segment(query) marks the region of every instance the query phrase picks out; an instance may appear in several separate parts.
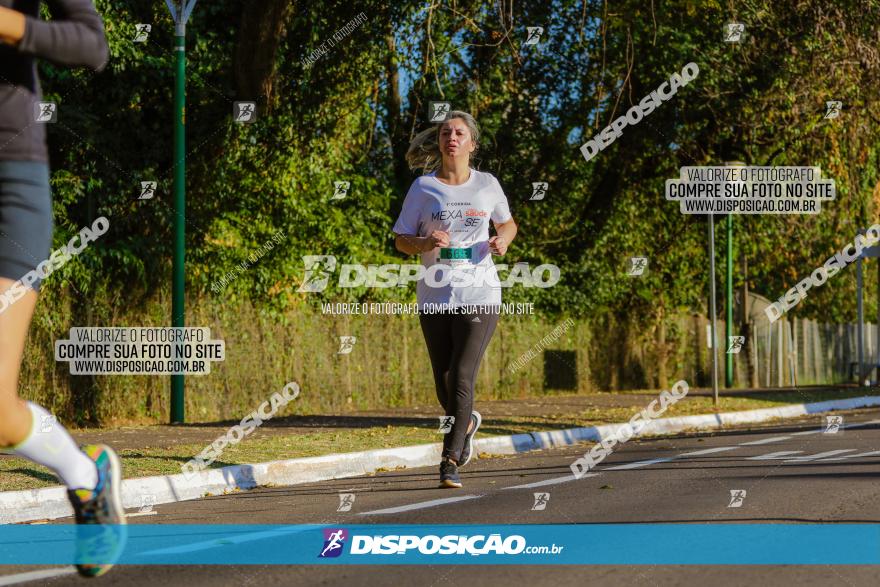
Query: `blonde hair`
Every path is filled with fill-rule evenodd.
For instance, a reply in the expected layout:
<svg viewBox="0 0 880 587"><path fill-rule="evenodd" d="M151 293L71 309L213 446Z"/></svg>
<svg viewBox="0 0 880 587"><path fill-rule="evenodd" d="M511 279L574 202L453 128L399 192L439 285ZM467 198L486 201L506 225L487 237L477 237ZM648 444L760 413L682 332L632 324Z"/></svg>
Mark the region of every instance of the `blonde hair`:
<svg viewBox="0 0 880 587"><path fill-rule="evenodd" d="M470 132L471 138L475 145L475 150L471 155L475 154L479 146L479 128L475 119L469 113L462 111L450 111L444 120L417 134L412 140L406 154L406 160L411 170L422 169L426 173L438 170L442 160L442 156L439 146L438 132L441 125L449 120L458 118L464 121Z"/></svg>

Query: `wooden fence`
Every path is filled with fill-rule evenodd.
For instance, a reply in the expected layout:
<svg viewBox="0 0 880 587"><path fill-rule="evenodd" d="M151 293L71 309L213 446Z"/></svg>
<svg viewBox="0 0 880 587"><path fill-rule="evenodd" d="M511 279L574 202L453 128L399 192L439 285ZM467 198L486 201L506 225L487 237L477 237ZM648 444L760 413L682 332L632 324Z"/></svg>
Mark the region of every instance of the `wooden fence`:
<svg viewBox="0 0 880 587"><path fill-rule="evenodd" d="M734 384L738 387L776 387L818 384L832 384L857 381L856 366L858 361L857 324L824 324L814 320L782 318L771 324L764 320L752 326L753 332L741 333L735 330L735 334L747 334L747 340L739 352L734 354ZM701 385L711 385L711 353L708 318L693 315L688 325L683 324L687 319L682 320L681 327L691 338L690 352L685 354L692 377ZM877 326L866 322L864 329L863 356L866 377L871 366L880 362L877 352ZM730 345L726 341L724 320L716 320L716 333L719 344L719 385L724 385L726 355ZM748 366L749 355L753 365L753 373L750 378Z"/></svg>

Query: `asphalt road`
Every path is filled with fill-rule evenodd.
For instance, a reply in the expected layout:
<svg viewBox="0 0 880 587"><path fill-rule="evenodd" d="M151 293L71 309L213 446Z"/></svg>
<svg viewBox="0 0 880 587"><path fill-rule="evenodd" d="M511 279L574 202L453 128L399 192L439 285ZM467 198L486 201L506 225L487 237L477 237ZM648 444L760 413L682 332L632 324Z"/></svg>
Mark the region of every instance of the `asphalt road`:
<svg viewBox="0 0 880 587"><path fill-rule="evenodd" d="M880 409L844 414L844 426L838 433L827 433L825 416L814 416L802 422L703 435L686 435L626 443L617 447L595 471L596 475L573 481L568 464L584 453L585 445L510 456L478 459L462 470L463 490L437 489L437 468L407 470L300 486L264 489L154 507L154 513L133 516L129 523L328 524L536 523L547 524L743 522L821 523L880 523ZM118 567L99 581L101 585L226 586L255 585L417 585L424 587L469 583L507 586L513 581L539 585L714 585L877 585L880 569L875 566L648 566L495 566L399 566L154 566ZM0 568L0 585L28 583L56 586L84 584L70 569L23 567ZM350 512L338 512L341 492L356 495ZM549 493L545 509L535 511L535 493ZM731 491L745 491L741 501L732 499ZM34 572L45 573L45 577L28 581Z"/></svg>

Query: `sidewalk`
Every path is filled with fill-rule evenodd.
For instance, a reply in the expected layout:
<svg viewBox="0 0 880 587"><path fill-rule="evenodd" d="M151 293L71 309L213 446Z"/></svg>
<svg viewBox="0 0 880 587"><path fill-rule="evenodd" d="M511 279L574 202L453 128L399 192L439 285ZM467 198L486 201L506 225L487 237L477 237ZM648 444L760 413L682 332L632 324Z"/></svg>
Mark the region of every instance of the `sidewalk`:
<svg viewBox="0 0 880 587"><path fill-rule="evenodd" d="M437 430L440 411L436 405L410 408L365 411L331 415L279 416L266 422L238 444L227 446L212 468L242 464L291 459L440 442L442 438ZM535 398L477 402L475 406L484 417L479 437L500 436L578 428L626 421L658 397L659 391L602 393L580 395L548 395ZM179 474L181 466L239 422L226 421L198 424L127 427L111 430L88 429L71 431L78 443L105 443L114 447L122 459L125 478ZM869 395L874 392L853 387L843 388L814 387L797 390L739 390L723 395L717 412L731 412ZM26 490L57 485L57 480L45 469L25 460L0 454L0 491ZM664 417L672 417L714 413L711 390L692 388L686 397L668 409Z"/></svg>
<svg viewBox="0 0 880 587"><path fill-rule="evenodd" d="M115 441L123 463L122 501L125 508L143 507L262 487L286 486L374 474L387 470L408 469L436 464L442 445L437 431L437 416L412 416L422 410L394 410L347 415L289 418L225 449L212 468L190 475L181 474L181 466L213 439L227 432L227 423L205 426L176 427L156 426L110 431L86 431L78 437L83 441ZM555 397L487 403L480 407L489 423L475 441L475 452L481 458L601 441L625 434L625 421L659 397L655 394L633 393ZM712 398L698 392L671 405L670 409L650 421L635 435L639 437L749 428L774 421L797 422L806 418L819 425L819 415L832 411L870 409L876 412L880 397L865 389L830 390L817 389L797 392L747 393L741 398L725 398L717 411L705 408ZM26 461L11 457L0 458L0 479L6 487L0 488L0 524L34 522L72 515L65 490L53 476ZM566 420L595 411L621 417L612 424L579 422L573 427ZM187 444L202 435L208 437L204 444ZM563 410L543 416L550 408ZM531 431L514 432L523 426Z"/></svg>
<svg viewBox="0 0 880 587"><path fill-rule="evenodd" d="M658 397L660 390L637 392L600 392L583 395L550 395L521 399L476 401L474 407L483 416L482 435L512 434L544 429L548 430L625 421ZM359 411L328 415L280 416L266 422L246 439L244 443L262 436L292 436L319 433L353 433L368 428L407 427L436 427L438 417L442 415L438 404L405 408ZM118 449L169 448L184 443L208 444L237 421L230 420L221 422L131 427L109 430L86 429L72 432L79 443L107 443ZM812 386L795 388L721 390L719 412L752 409L874 394L873 391L859 390L856 386L844 387ZM686 397L668 410L666 416L714 413L711 389L691 388Z"/></svg>

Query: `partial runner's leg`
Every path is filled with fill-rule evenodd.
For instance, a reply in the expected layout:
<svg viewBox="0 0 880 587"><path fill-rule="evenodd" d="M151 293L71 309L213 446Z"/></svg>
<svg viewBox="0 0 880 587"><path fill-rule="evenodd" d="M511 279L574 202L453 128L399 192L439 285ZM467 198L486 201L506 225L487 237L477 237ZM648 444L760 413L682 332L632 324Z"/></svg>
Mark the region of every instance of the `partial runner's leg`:
<svg viewBox="0 0 880 587"><path fill-rule="evenodd" d="M438 314L420 314L420 320L431 360L437 395L446 416L452 416L456 418L453 430L444 435L442 457L456 460L456 456L451 447L453 432L458 424L458 412L450 376L452 367L454 343L453 338L453 320L458 317L453 314L436 313Z"/></svg>
<svg viewBox="0 0 880 587"><path fill-rule="evenodd" d="M437 314L419 314L420 323L426 343L434 377L436 394L440 405L446 410L446 415L455 415L448 411L449 397L447 380L452 353L452 315L435 313Z"/></svg>
<svg viewBox="0 0 880 587"><path fill-rule="evenodd" d="M94 488L98 480L95 463L84 454L63 427L52 418L50 413L38 405L20 400L17 391L20 368L27 331L37 298L36 292L30 289L25 295L9 306L0 315L0 447L12 448L13 452L49 468L70 488ZM0 278L0 292L7 291L14 281L7 278Z"/></svg>
<svg viewBox="0 0 880 587"><path fill-rule="evenodd" d="M0 446L49 468L66 484L77 524L77 570L82 576L93 577L106 573L118 559L126 543L125 518L121 498L121 463L111 448L102 445L79 448L64 428L44 409L32 403L22 401L18 395L18 380L27 334L38 296L39 280L32 271L49 257L52 231L51 196L48 178L48 165L37 162L0 161ZM94 532L93 525L101 525L100 532Z"/></svg>
<svg viewBox="0 0 880 587"><path fill-rule="evenodd" d="M496 327L499 317L498 312L476 312L456 315L452 327L453 345L452 358L449 376L449 394L454 405L455 419L453 431L448 434L449 439L448 448L450 458L459 462L465 442L465 437L471 424L471 414L473 410L475 380L483 356Z"/></svg>
<svg viewBox="0 0 880 587"><path fill-rule="evenodd" d="M17 386L26 333L37 298L36 292L30 291L13 305L0 313L0 447L6 448L21 443L30 435L32 427L32 416L27 403L17 397ZM0 292L8 290L12 283L10 279L0 278Z"/></svg>
<svg viewBox="0 0 880 587"><path fill-rule="evenodd" d="M27 334L38 296L39 278L21 288L25 276L49 257L53 227L48 165L37 162L0 161L0 274L0 448L13 448L14 452L45 466L54 471L69 488L94 488L98 480L95 463L84 454L65 430L42 408L19 399L18 388L20 370ZM3 296L15 283L17 288L8 295Z"/></svg>

